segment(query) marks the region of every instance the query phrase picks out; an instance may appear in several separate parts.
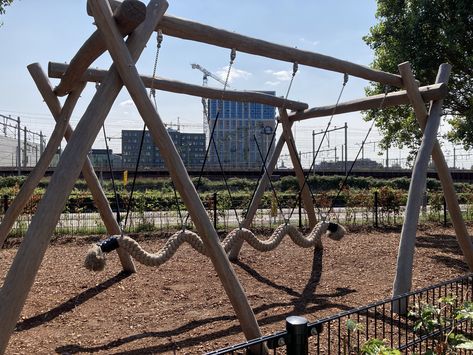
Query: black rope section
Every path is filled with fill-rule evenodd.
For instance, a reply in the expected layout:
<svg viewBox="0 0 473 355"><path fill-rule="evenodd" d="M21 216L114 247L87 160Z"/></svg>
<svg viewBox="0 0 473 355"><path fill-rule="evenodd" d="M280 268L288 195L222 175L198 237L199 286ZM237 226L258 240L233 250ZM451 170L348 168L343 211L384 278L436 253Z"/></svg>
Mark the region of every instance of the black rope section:
<svg viewBox="0 0 473 355"><path fill-rule="evenodd" d="M109 148L105 127L105 123L102 126L106 148L108 165L111 176L112 187L113 189L115 202L117 207L116 214L116 219L118 224L120 224L121 220L120 211L120 207L118 194L114 176L111 160Z"/></svg>
<svg viewBox="0 0 473 355"><path fill-rule="evenodd" d="M357 153L355 158L346 174L342 183L340 186L336 196L332 201L331 205L327 213L327 215L329 215L333 209L336 201L339 197L345 186L354 166L357 161L368 138L373 128L375 123L375 119L373 119L369 129L364 139L361 144L360 148ZM382 110L384 105L385 100L387 96L389 87L388 85L385 85L385 89L384 96L382 100L378 109L378 111Z"/></svg>
<svg viewBox="0 0 473 355"><path fill-rule="evenodd" d="M277 131L280 123L278 119L272 135L271 140L263 160L261 153L260 153L260 157L262 161L262 166L260 175L259 175L252 194L250 200L249 198L248 204L246 210L245 219L248 212L249 207L255 196L257 189L262 178L264 174L268 175L268 178L271 184L271 180L266 166L271 150L272 145L274 144ZM294 61L293 66L293 70L290 82L288 86L282 107L284 111L286 107L287 101L295 76L298 71L298 63ZM257 146L259 153L260 149L257 142L256 143ZM256 142L256 137L254 134L254 138Z"/></svg>
<svg viewBox="0 0 473 355"><path fill-rule="evenodd" d="M225 185L231 201L232 207L234 207L234 205L232 197L223 168L218 151L214 138L217 125L220 115L220 106L223 105L223 101L226 89L228 85L229 78L232 66L236 57L236 49L232 48L230 55L230 60L229 65L224 83L224 87L222 93L221 99L218 107L213 126L212 125L211 133L202 164L199 173L198 179L196 183L196 188L197 192L200 187L202 180L203 175L210 151L212 145L216 153L217 160L219 164L220 170L224 180ZM182 227L184 229L187 225L190 216L188 212L187 214ZM238 214L235 208L234 209L235 214L238 224L240 225ZM207 122L210 127L210 117L207 117Z"/></svg>
<svg viewBox="0 0 473 355"><path fill-rule="evenodd" d="M298 195L300 196L302 192L306 185L308 186L311 194L312 199L314 200L314 195L312 190L308 182L308 178L313 168L315 174L315 162L330 127L332 121L337 109L341 98L347 83L348 83L349 77L345 72L343 79L343 83L335 105L332 111L332 113L326 128L323 134L317 150L315 153L307 175L304 175L304 181L302 185L299 190ZM297 206L297 201L293 207L289 218L291 218ZM320 217L322 215L322 211L316 204L315 206ZM299 157L297 156L299 164L302 168Z"/></svg>
<svg viewBox="0 0 473 355"><path fill-rule="evenodd" d="M140 141L140 145L138 154L135 166L131 189L125 217L123 226L123 230L126 227L133 203L133 197L136 184L136 181L142 153L146 131L146 124L144 124L143 127ZM159 55L160 50L163 39L163 35L161 30L158 30L156 40L157 40L156 49L156 53L154 62L152 78L150 92L150 99L152 98L155 109L157 108L156 95L156 90L154 87L154 83L156 75Z"/></svg>

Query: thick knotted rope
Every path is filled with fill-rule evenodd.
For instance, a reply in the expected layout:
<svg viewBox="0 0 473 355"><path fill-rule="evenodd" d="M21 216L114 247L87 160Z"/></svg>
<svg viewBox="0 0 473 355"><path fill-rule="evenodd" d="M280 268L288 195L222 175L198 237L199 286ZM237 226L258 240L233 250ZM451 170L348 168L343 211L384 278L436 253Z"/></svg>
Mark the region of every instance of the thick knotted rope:
<svg viewBox="0 0 473 355"><path fill-rule="evenodd" d="M327 222L319 222L306 237L293 226L289 224L283 224L278 227L268 239L260 239L253 234L250 230L244 228L232 230L222 242L222 246L226 252L229 252L236 243L243 240L255 249L262 252L274 250L281 242L286 235L290 237L296 245L305 248L313 247L322 248L321 236L325 233L333 239L339 240L345 234L345 229L340 225ZM196 233L186 230L173 234L167 241L163 247L155 254L147 252L141 247L137 241L125 235L114 236L109 239L110 242L122 248L130 254L134 259L143 264L149 266L159 266L171 258L183 243L186 242L192 246L195 250L204 255L207 255L203 241ZM108 252L114 249L106 247L104 249L103 245L95 245L89 250L85 261L85 265L89 270L98 271L102 270L105 266L105 256L104 252Z"/></svg>

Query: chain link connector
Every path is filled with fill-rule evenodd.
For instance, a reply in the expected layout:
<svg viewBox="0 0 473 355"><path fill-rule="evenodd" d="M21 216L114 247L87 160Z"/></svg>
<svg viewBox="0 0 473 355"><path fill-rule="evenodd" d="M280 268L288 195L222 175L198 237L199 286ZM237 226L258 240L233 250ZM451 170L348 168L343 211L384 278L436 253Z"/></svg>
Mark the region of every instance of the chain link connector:
<svg viewBox="0 0 473 355"><path fill-rule="evenodd" d="M231 49L230 60L232 64L235 59L236 57L236 49L234 48Z"/></svg>
<svg viewBox="0 0 473 355"><path fill-rule="evenodd" d="M161 46L161 44L163 40L163 34L161 29L160 28L157 32L157 45L159 49Z"/></svg>
<svg viewBox="0 0 473 355"><path fill-rule="evenodd" d="M343 83L344 87L347 83L349 79L349 75L346 73L344 73L344 78Z"/></svg>
<svg viewBox="0 0 473 355"><path fill-rule="evenodd" d="M295 62L293 64L293 71L292 76L294 77L296 74L298 70L298 64L299 63Z"/></svg>

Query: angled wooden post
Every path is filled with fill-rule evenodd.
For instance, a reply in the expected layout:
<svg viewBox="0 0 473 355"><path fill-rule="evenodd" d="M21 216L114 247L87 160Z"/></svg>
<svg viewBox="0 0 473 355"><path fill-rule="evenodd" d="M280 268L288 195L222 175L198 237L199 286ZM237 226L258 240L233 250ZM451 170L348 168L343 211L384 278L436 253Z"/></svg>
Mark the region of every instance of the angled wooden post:
<svg viewBox="0 0 473 355"><path fill-rule="evenodd" d="M53 92L52 86L38 63L34 63L27 67L38 89L51 112L57 123L44 152L40 159L21 187L20 191L9 208L0 226L0 246L3 244L15 220L21 212L49 165L63 137L68 141L73 131L69 123L69 119L71 115L76 102L79 97L85 83L79 83L77 89L71 92L62 110L59 101ZM96 175L89 159L87 158L82 170L83 175L91 192L94 201L106 228L108 233L112 235L120 234L120 228L111 209L108 201ZM132 259L125 251L119 248L117 251L124 271L129 272L137 272Z"/></svg>
<svg viewBox="0 0 473 355"><path fill-rule="evenodd" d="M242 222L242 228L249 228L257 211L260 202L269 183L269 179L268 174L270 177L275 168L283 147L285 142L284 138L280 136L274 150L268 163L265 170L263 170L258 186L248 208L245 218ZM231 250L228 255L229 255L230 260L234 261L238 259L238 256L243 244L243 241L239 241Z"/></svg>
<svg viewBox="0 0 473 355"><path fill-rule="evenodd" d="M105 119L122 87L122 82L113 64L109 74L97 91L90 104L76 128L60 160L46 192L38 206L37 211L20 246L0 291L0 354L4 353L11 335L33 283L52 234L63 208L84 163L88 153ZM127 39L128 46L134 58L138 58L154 29L168 7L167 1L151 0L147 7L146 19Z"/></svg>
<svg viewBox="0 0 473 355"><path fill-rule="evenodd" d="M35 189L43 177L53 158L69 124L69 120L77 102L83 90L85 83L81 83L75 90L71 92L67 98L64 106L61 111L53 131L41 157L22 185L18 193L7 210L0 225L0 249L5 241L15 221L21 212L30 199Z"/></svg>
<svg viewBox="0 0 473 355"><path fill-rule="evenodd" d="M261 336L256 319L241 285L221 245L217 234L198 195L196 190L189 177L185 167L165 127L148 96L145 88L130 54L123 41L113 20L110 6L106 0L92 0L90 3L95 20L99 28L102 32L102 36L115 63L122 79L146 124L166 163L167 167L175 185L188 209L194 223L203 240L205 246L216 271L239 320L243 331L248 340Z"/></svg>
<svg viewBox="0 0 473 355"><path fill-rule="evenodd" d="M396 273L393 288L393 296L397 296L410 291L412 280L412 271L417 227L423 192L427 176L427 169L431 154L435 143L442 112L442 106L443 100L438 100L431 103L429 115L420 147L415 160L410 186L404 221L402 228L397 260ZM439 69L436 82L448 82L451 66L448 64L442 64ZM393 302L393 308L394 312L404 314L408 311L406 302Z"/></svg>
<svg viewBox="0 0 473 355"><path fill-rule="evenodd" d="M312 197L310 192L309 187L305 180L305 175L300 162L296 148L293 134L291 129L292 125L289 120L286 109L279 108L279 113L280 119L283 129L283 135L287 144L292 163L298 180L301 191L301 196L309 221L309 225L311 229L314 228L317 222L316 218L314 205Z"/></svg>
<svg viewBox="0 0 473 355"><path fill-rule="evenodd" d="M451 175L446 161L438 141L436 140L433 147L432 156L443 190L445 199L458 242L471 272L473 270L473 244L467 230L461 211ZM401 75L410 100L415 112L417 121L424 132L427 121L428 114L423 100L408 61L399 65L399 70Z"/></svg>

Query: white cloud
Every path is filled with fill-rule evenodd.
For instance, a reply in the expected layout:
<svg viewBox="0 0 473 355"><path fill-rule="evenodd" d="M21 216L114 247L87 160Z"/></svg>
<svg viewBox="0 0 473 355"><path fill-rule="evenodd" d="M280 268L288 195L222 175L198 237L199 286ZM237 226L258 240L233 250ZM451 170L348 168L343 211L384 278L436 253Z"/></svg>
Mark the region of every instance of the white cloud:
<svg viewBox="0 0 473 355"><path fill-rule="evenodd" d="M128 99L128 100L123 101L119 103L119 106L122 107L126 108L131 107L135 107L135 104L132 99Z"/></svg>
<svg viewBox="0 0 473 355"><path fill-rule="evenodd" d="M228 78L229 83L233 82L236 79L242 79L246 80L253 74L244 70L238 69L234 67L232 67L230 72L229 79ZM228 73L228 66L222 68L216 72L217 76L223 81L225 81Z"/></svg>
<svg viewBox="0 0 473 355"><path fill-rule="evenodd" d="M292 75L292 71L288 71L284 70L280 71L274 71L270 69L266 69L268 70L265 70L265 73L272 75L276 80L281 81L288 81L291 79Z"/></svg>
<svg viewBox="0 0 473 355"><path fill-rule="evenodd" d="M304 44L308 44L312 46L316 46L319 45L320 41L314 41L303 38L301 38L300 37L299 42Z"/></svg>
<svg viewBox="0 0 473 355"><path fill-rule="evenodd" d="M271 86L276 86L280 84L280 81L266 81L265 84Z"/></svg>

